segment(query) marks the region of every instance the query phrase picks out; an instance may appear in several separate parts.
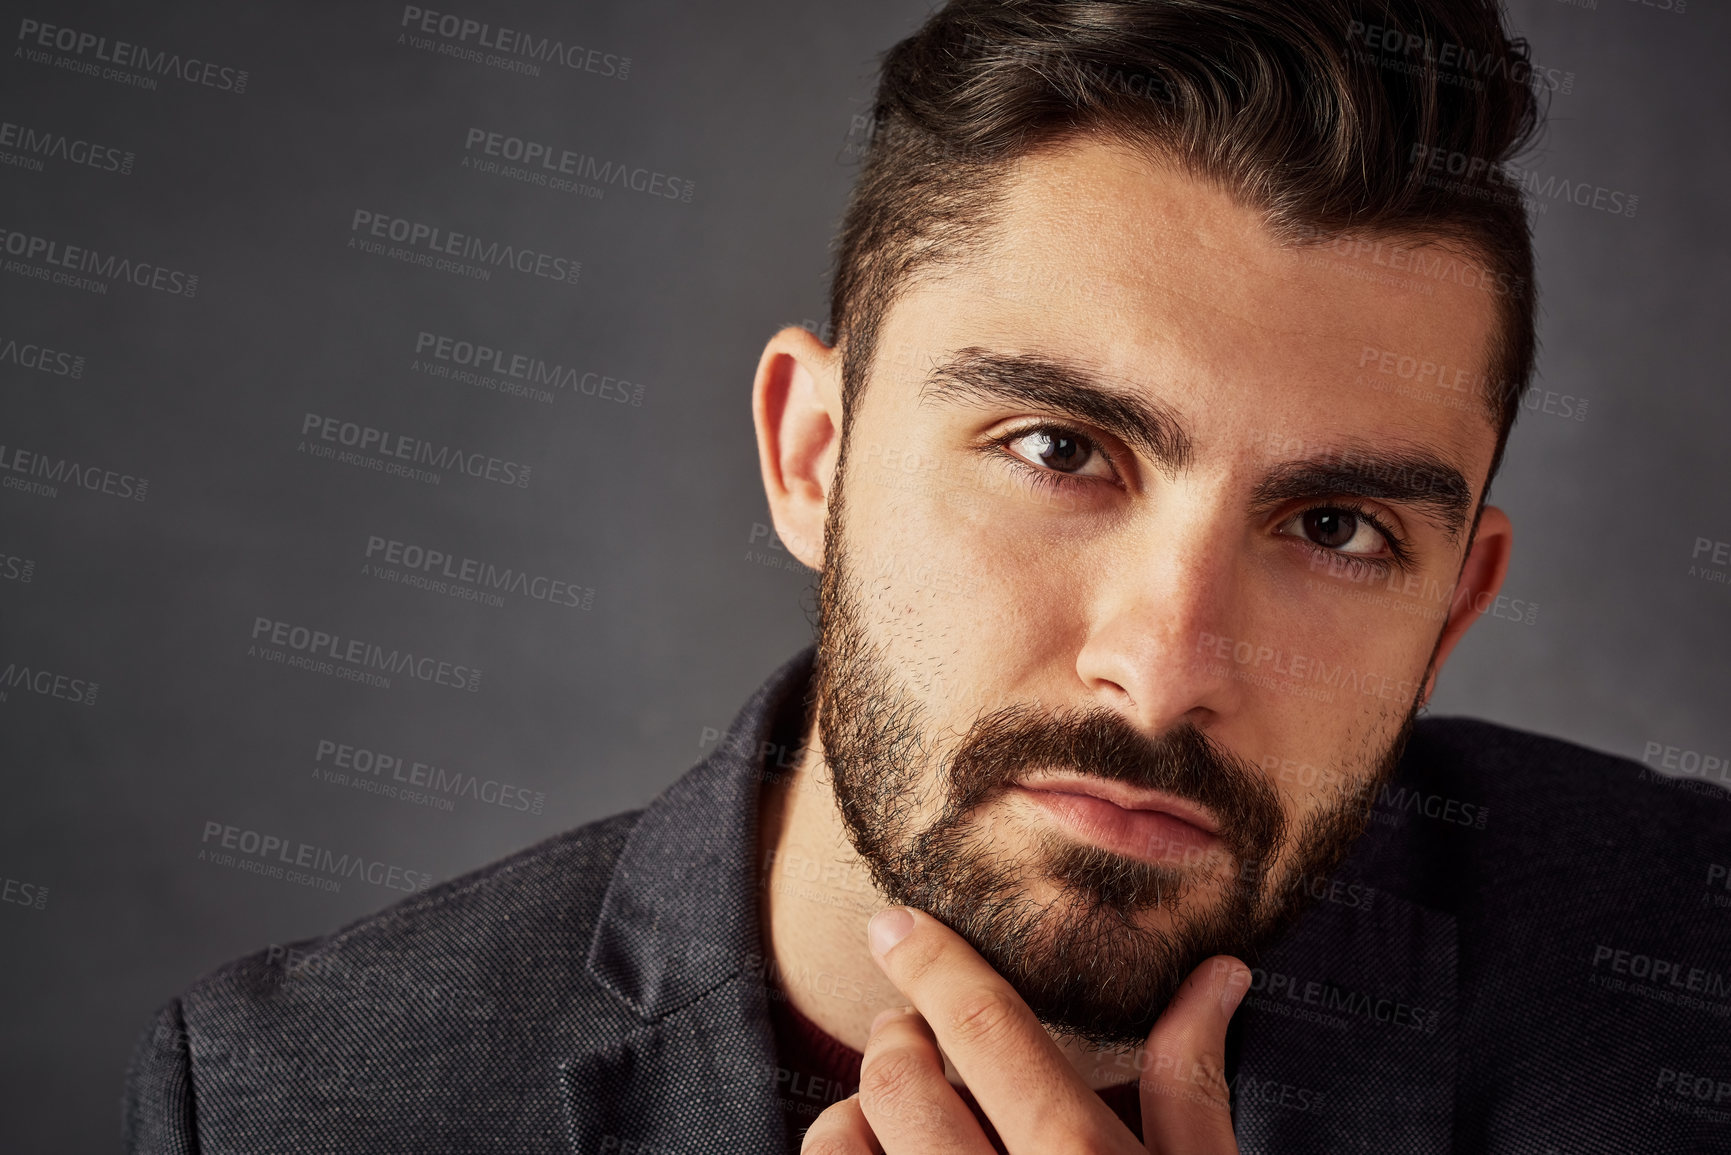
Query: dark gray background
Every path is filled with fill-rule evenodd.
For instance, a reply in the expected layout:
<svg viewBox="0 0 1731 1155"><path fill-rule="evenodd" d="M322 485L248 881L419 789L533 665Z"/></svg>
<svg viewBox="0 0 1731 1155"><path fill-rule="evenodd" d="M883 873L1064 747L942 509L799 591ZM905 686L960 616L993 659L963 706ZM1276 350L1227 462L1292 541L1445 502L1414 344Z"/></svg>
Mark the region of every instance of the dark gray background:
<svg viewBox="0 0 1731 1155"><path fill-rule="evenodd" d="M0 1150L101 1150L115 1145L123 1061L152 1009L199 974L240 953L321 932L402 896L352 878L333 894L198 860L207 821L230 823L448 878L560 830L646 801L693 762L765 673L809 638L809 580L753 528L767 521L748 418L749 380L763 341L780 324L822 321L829 240L848 186L876 55L919 22L925 2L481 4L446 10L631 57L627 80L548 65L531 77L398 45L402 7L381 3L317 6L6 4L6 29L29 17L248 69L244 95L163 78L151 92L7 55L0 71L0 119L133 151L126 176L47 159L40 171L0 165L0 226L198 273L193 300L117 283L104 296L0 271L0 340L44 343L86 358L78 380L0 362L0 443L149 478L143 503L65 487L53 498L0 489L0 661L100 683L93 706L11 688L0 703L0 876L48 891L42 909L0 902ZM1727 16L1699 0L1680 13L1628 0L1586 6L1527 0L1512 15L1545 66L1574 77L1556 98L1539 171L1640 197L1633 219L1554 200L1537 219L1544 345L1539 389L1588 400L1585 420L1524 414L1495 492L1519 532L1507 593L1539 608L1532 624L1487 617L1454 657L1435 704L1641 758L1651 744L1731 754L1731 587L1690 575L1695 540L1731 541L1726 230ZM309 409L533 464L526 490L453 475L434 487L316 459L296 451ZM575 287L502 270L484 284L348 249L353 210L376 209L582 260ZM484 668L475 694L401 678L377 690L246 656L260 615ZM695 181L690 204L611 188L593 200L462 169L465 133L479 126ZM467 338L643 385L641 406L565 392L546 405L410 371L419 330ZM589 611L517 597L489 607L362 576L366 541L376 533L593 588ZM450 813L333 785L312 775L320 738L371 747L545 794L538 816L459 798ZM6 573L7 557L33 561L28 583Z"/></svg>

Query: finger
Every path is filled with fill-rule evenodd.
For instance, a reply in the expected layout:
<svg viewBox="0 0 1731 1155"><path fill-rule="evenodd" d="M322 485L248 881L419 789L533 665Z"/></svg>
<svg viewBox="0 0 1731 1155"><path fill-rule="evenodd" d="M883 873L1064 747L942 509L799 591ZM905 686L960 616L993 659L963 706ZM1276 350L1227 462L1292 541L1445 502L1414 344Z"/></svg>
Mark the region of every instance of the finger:
<svg viewBox="0 0 1731 1155"><path fill-rule="evenodd" d="M1149 1151L1164 1155L1237 1151L1224 1075L1224 1054L1226 1029L1251 980L1250 970L1236 958L1219 954L1203 962L1184 982L1148 1037L1140 1086L1144 1141Z"/></svg>
<svg viewBox="0 0 1731 1155"><path fill-rule="evenodd" d="M870 1127L887 1152L943 1151L971 1155L992 1155L993 1149L971 1111L945 1077L943 1061L935 1034L918 1012L908 1008L881 1013L874 1022L861 1067L859 1100Z"/></svg>
<svg viewBox="0 0 1731 1155"><path fill-rule="evenodd" d="M877 964L920 1012L972 1094L1012 1151L1044 1152L1077 1149L1078 1141L1097 1140L1104 1150L1131 1138L1127 1129L1084 1082L1018 994L966 941L932 916L912 908L890 907L874 916L868 926L868 939Z"/></svg>
<svg viewBox="0 0 1731 1155"><path fill-rule="evenodd" d="M844 1100L838 1101L822 1112L807 1130L800 1148L801 1155L884 1155L884 1150L877 1140L862 1110L857 1094Z"/></svg>

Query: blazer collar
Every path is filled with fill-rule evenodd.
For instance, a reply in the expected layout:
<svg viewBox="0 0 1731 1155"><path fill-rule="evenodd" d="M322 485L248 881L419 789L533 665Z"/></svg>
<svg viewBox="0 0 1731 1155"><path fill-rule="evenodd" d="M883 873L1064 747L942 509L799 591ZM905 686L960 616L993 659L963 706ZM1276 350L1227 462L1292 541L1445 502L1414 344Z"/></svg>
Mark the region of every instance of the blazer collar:
<svg viewBox="0 0 1731 1155"><path fill-rule="evenodd" d="M806 694L816 650L809 646L781 666L748 700L716 747L697 766L666 789L643 813L616 862L586 961L591 975L645 1022L654 1021L694 1001L724 983L762 953L755 865L761 757L780 711L792 696Z"/></svg>
<svg viewBox="0 0 1731 1155"><path fill-rule="evenodd" d="M748 701L713 751L651 803L638 820L617 859L588 951L587 971L626 1008L636 1025L590 1038L587 1046L560 1065L560 1084L568 1143L572 1152L784 1151L788 1137L776 1091L785 1077L778 1067L765 990L755 864L761 753L782 708L809 684L814 651L809 647L783 665Z"/></svg>

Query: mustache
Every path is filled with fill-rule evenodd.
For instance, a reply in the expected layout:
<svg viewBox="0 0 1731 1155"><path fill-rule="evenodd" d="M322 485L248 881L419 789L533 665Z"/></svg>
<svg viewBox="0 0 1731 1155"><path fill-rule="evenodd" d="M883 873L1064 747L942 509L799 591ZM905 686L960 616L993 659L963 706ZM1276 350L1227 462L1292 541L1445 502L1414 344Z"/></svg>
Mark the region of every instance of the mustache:
<svg viewBox="0 0 1731 1155"><path fill-rule="evenodd" d="M1191 723L1181 723L1154 737L1143 734L1112 709L1101 707L1046 712L1020 703L977 718L952 757L947 768L948 795L944 825L959 823L967 812L995 798L1032 770L1068 770L1144 789L1159 790L1204 807L1218 819L1219 836L1241 861L1265 861L1284 834L1285 818L1277 793L1254 764L1219 745Z"/></svg>

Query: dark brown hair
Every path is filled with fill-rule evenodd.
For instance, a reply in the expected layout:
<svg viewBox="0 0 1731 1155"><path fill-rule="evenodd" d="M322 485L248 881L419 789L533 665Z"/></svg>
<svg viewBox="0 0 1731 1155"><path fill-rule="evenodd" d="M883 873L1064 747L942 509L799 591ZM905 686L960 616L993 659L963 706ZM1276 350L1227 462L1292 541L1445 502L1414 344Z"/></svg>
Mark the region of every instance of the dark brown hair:
<svg viewBox="0 0 1731 1155"><path fill-rule="evenodd" d="M1499 321L1485 383L1486 406L1499 431L1493 476L1534 366L1536 350L1532 244L1524 202L1503 178L1502 166L1531 142L1541 117L1527 43L1507 36L1495 0L953 0L884 58L872 120L872 137L842 225L830 301L831 322L842 355L845 429L869 374L880 325L895 295L915 271L959 256L988 230L1007 166L1041 145L1092 132L1152 150L1260 212L1273 235L1289 243L1338 246L1345 240L1438 243L1461 254L1474 282L1493 295Z"/></svg>

